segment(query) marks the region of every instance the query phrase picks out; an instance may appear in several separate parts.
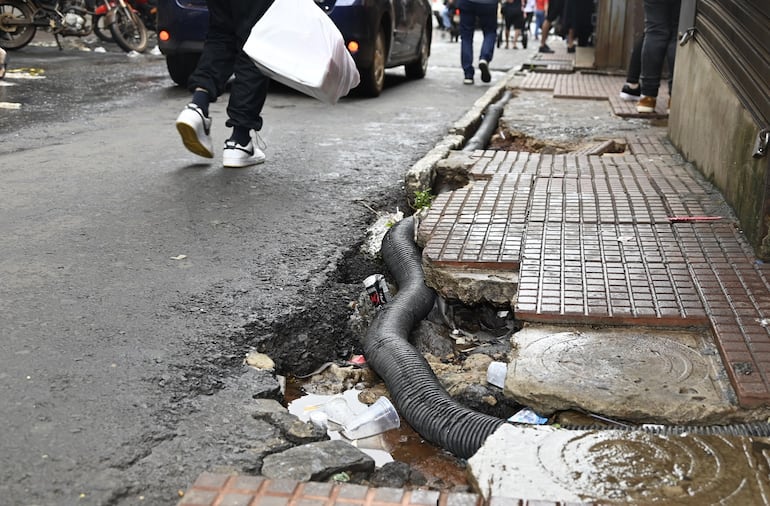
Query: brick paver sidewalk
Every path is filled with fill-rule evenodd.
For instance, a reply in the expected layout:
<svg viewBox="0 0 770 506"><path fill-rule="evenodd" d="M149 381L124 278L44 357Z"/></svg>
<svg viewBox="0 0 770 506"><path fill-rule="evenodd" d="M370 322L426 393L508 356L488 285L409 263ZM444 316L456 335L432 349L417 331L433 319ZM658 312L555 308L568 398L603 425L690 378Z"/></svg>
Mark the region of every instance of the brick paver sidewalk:
<svg viewBox="0 0 770 506"><path fill-rule="evenodd" d="M657 327L710 326L740 405L747 408L770 404L770 266L757 261L730 216L727 204L690 164L684 162L664 137L628 138L629 154L596 156L548 155L520 152L478 151L473 154L472 184L438 196L420 227L420 236L431 237L422 254L433 265L519 271L519 285L514 307L516 318L523 321L580 324L647 325Z"/></svg>

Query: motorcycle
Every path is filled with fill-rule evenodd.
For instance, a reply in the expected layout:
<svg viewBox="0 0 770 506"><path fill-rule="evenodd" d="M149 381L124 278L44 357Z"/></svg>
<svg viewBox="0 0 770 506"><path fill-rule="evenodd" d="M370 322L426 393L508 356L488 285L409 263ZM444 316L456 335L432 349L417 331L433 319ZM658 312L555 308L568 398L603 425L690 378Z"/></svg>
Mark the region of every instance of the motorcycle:
<svg viewBox="0 0 770 506"><path fill-rule="evenodd" d="M147 29L136 11L124 0L91 0L92 4L87 6L86 0L65 0L61 3L57 0L0 0L0 47L7 49L19 49L30 43L39 28L53 33L61 50L60 36L75 36L82 37L95 33L101 38L105 38L107 28L114 41L126 52L134 51L142 52L146 49L148 42Z"/></svg>
<svg viewBox="0 0 770 506"><path fill-rule="evenodd" d="M157 32L157 0L127 0L127 2L138 15L147 29L154 32ZM94 33L103 41L112 43L116 42L109 29L106 23L104 14L106 13L105 5L98 5L94 11ZM114 5L112 1L109 4Z"/></svg>

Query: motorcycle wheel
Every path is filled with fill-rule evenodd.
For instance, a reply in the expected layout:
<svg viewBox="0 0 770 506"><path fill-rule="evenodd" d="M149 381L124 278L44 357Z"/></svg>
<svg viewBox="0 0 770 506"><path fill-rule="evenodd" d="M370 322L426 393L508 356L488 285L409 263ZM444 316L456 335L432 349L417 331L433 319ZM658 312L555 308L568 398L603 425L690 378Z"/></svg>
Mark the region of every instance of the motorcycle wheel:
<svg viewBox="0 0 770 506"><path fill-rule="evenodd" d="M134 51L141 53L145 51L148 41L148 37L146 27L136 13L129 8L118 8L116 12L114 21L110 28L113 37L118 45L127 52Z"/></svg>
<svg viewBox="0 0 770 506"><path fill-rule="evenodd" d="M0 47L11 50L21 48L27 45L33 38L36 32L36 27L33 23L33 14L31 8L25 3L19 0L0 0Z"/></svg>
<svg viewBox="0 0 770 506"><path fill-rule="evenodd" d="M93 19L93 26L94 32L100 40L110 43L114 43L115 40L111 32L110 27L105 25L105 19L106 19L104 15L95 15Z"/></svg>

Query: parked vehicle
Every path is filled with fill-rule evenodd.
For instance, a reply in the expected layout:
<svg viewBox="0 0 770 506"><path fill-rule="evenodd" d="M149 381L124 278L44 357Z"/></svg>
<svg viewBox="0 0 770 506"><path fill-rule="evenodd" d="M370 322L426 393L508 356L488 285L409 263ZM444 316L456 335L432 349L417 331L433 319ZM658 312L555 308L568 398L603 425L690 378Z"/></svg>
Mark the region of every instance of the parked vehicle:
<svg viewBox="0 0 770 506"><path fill-rule="evenodd" d="M126 0L129 5L138 15L147 29L147 30L157 32L157 0ZM95 9L93 28L96 35L102 40L106 42L115 42L108 25L109 20L105 20L103 5ZM110 4L114 6L114 2L110 0Z"/></svg>
<svg viewBox="0 0 770 506"><path fill-rule="evenodd" d="M89 7L84 0L51 1L41 0L0 0L0 47L7 49L18 49L27 45L34 37L39 28L53 33L60 47L59 36L86 36L97 30L108 27L114 41L124 50L142 52L146 49L148 40L146 27L136 13L125 0L97 0Z"/></svg>
<svg viewBox="0 0 770 506"><path fill-rule="evenodd" d="M362 78L358 88L366 95L374 97L380 94L384 86L385 69L404 65L407 78L420 79L426 75L432 36L432 9L428 0L316 0L316 4L326 12L340 30ZM208 17L205 0L158 0L158 27L159 49L165 55L169 74L176 84L184 86L194 70L201 52L207 29Z"/></svg>

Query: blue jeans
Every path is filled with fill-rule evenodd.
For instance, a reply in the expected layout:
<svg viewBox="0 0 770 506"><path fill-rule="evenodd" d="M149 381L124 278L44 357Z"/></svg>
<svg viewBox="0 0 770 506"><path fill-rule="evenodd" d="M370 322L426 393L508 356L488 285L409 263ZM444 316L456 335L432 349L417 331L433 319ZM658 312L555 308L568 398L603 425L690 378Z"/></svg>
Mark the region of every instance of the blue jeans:
<svg viewBox="0 0 770 506"><path fill-rule="evenodd" d="M535 38L539 38L541 34L541 30L543 23L545 19L545 11L535 11Z"/></svg>
<svg viewBox="0 0 770 506"><path fill-rule="evenodd" d="M461 63L465 78L472 79L474 75L473 56L473 39L477 17L483 33L483 39L479 59L491 62L496 42L497 30L497 15L498 7L497 3L479 3L468 0L459 0L460 18L461 56Z"/></svg>
<svg viewBox="0 0 770 506"><path fill-rule="evenodd" d="M645 21L644 38L641 56L641 92L643 96L657 97L659 90L664 61L667 57L671 77L669 84L669 94L672 87L680 6L681 0L643 0Z"/></svg>
<svg viewBox="0 0 770 506"><path fill-rule="evenodd" d="M444 7L444 8L441 13L444 27L444 29L449 30L449 29L451 25L451 20L450 16L451 16L449 7Z"/></svg>

